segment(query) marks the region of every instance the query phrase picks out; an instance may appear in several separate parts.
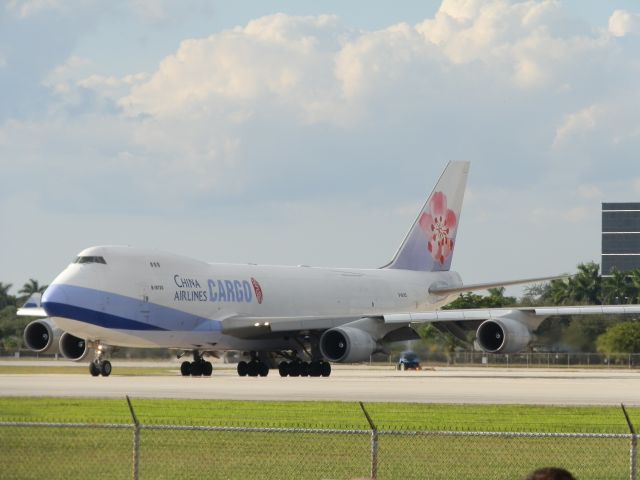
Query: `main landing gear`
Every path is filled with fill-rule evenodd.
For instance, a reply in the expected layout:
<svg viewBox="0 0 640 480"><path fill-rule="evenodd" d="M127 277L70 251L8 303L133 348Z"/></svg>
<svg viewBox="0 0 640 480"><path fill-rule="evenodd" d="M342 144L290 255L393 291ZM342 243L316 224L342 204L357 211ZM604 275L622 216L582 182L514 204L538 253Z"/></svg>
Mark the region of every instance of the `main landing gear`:
<svg viewBox="0 0 640 480"><path fill-rule="evenodd" d="M258 360L251 360L249 363L242 360L238 362L238 374L242 377L266 377L269 373L269 366L265 363Z"/></svg>
<svg viewBox="0 0 640 480"><path fill-rule="evenodd" d="M278 368L280 376L284 377L288 376L293 377L329 377L331 373L331 365L329 362L321 361L306 362L295 359L290 362L284 361L280 363Z"/></svg>
<svg viewBox="0 0 640 480"><path fill-rule="evenodd" d="M258 377L256 376L266 377L269 372L269 368L266 362L262 361L257 358L253 358L250 362L242 361L238 362L237 367L237 371L238 375L242 377L247 376Z"/></svg>
<svg viewBox="0 0 640 480"><path fill-rule="evenodd" d="M181 372L182 376L211 376L213 369L211 362L205 361L203 358L201 353L195 350L193 352L194 362L185 361L181 363Z"/></svg>
<svg viewBox="0 0 640 480"><path fill-rule="evenodd" d="M107 377L111 374L112 370L112 366L109 360L103 358L103 356L106 356L106 348L102 345L99 344L95 350L94 359L89 365L89 370L91 375L95 377L101 375Z"/></svg>

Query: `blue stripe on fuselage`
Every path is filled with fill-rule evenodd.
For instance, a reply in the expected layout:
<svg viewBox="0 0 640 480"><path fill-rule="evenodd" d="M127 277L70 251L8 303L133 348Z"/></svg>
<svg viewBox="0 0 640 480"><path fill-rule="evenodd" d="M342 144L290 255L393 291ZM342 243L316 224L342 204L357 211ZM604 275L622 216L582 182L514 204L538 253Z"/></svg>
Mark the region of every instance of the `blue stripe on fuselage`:
<svg viewBox="0 0 640 480"><path fill-rule="evenodd" d="M48 302L44 308L47 314L52 317L61 317L79 321L102 327L123 330L143 330L166 331L167 329L159 327L149 324L94 310L56 302Z"/></svg>
<svg viewBox="0 0 640 480"><path fill-rule="evenodd" d="M55 316L72 319L107 328L126 330L187 331L191 330L212 331L221 331L221 322L188 313L172 308L109 292L82 287L60 284L54 284L49 287L43 297L41 304L48 316Z"/></svg>

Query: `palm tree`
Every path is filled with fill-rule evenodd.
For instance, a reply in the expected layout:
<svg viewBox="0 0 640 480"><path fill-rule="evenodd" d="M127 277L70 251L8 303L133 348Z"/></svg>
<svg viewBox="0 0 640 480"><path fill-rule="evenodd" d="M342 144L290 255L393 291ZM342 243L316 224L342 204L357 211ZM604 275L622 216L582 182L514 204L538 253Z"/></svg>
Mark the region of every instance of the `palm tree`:
<svg viewBox="0 0 640 480"><path fill-rule="evenodd" d="M628 303L628 299L630 295L630 291L626 273L620 271L614 267L610 272L610 276L604 280L603 288L606 301L611 304Z"/></svg>
<svg viewBox="0 0 640 480"><path fill-rule="evenodd" d="M8 291L12 286L12 284L5 284L2 282L0 282L0 297L4 297L8 296Z"/></svg>
<svg viewBox="0 0 640 480"><path fill-rule="evenodd" d="M546 300L550 300L550 303L557 305L565 304L573 299L573 287L570 280L562 279L551 280L551 282L545 286L542 297L543 303L547 303Z"/></svg>
<svg viewBox="0 0 640 480"><path fill-rule="evenodd" d="M498 308L513 305L518 302L515 297L505 297L504 294L507 288L503 287L497 287L493 288L488 288L489 296L484 298L484 303L489 307Z"/></svg>
<svg viewBox="0 0 640 480"><path fill-rule="evenodd" d="M1 282L0 283L0 308L4 308L6 306L14 303L11 298L11 297L8 292L9 290L12 286L12 284L5 284Z"/></svg>
<svg viewBox="0 0 640 480"><path fill-rule="evenodd" d="M29 296L35 293L43 293L48 286L46 285L40 286L38 281L30 278L28 282L23 285L22 289L18 293L22 294L25 296Z"/></svg>
<svg viewBox="0 0 640 480"><path fill-rule="evenodd" d="M578 272L571 278L569 283L572 287L572 294L573 298L576 302L594 305L602 304L601 279L599 272L599 265L594 262L584 264L579 264L577 268Z"/></svg>
<svg viewBox="0 0 640 480"><path fill-rule="evenodd" d="M635 269L634 271L628 272L631 284L631 290L632 288L631 296L635 303L640 303L640 269Z"/></svg>

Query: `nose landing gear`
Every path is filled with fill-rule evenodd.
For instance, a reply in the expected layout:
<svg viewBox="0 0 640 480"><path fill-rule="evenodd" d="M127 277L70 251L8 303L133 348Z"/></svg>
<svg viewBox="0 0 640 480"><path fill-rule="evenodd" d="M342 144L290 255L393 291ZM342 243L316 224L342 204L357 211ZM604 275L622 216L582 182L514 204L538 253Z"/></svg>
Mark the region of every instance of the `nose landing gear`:
<svg viewBox="0 0 640 480"><path fill-rule="evenodd" d="M101 375L105 377L109 376L112 371L112 366L109 360L102 358L108 355L108 350L106 346L98 343L94 350L94 359L89 365L89 371L91 375L95 377Z"/></svg>

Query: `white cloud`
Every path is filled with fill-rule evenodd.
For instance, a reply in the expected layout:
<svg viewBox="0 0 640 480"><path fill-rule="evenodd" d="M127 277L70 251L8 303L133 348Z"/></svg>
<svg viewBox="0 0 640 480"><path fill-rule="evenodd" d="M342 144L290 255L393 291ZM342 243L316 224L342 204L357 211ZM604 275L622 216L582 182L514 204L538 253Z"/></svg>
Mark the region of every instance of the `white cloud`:
<svg viewBox="0 0 640 480"><path fill-rule="evenodd" d="M76 82L84 75L88 75L91 70L96 67L88 59L72 55L63 64L59 65L52 70L43 81L43 85L51 89L56 95L65 95L71 92L75 87Z"/></svg>
<svg viewBox="0 0 640 480"><path fill-rule="evenodd" d="M131 0L131 6L138 14L152 21L160 21L166 19L168 15L167 6L167 0Z"/></svg>
<svg viewBox="0 0 640 480"><path fill-rule="evenodd" d="M592 217L594 212L590 209L585 207L575 207L567 210L562 213L562 218L570 222L575 223L579 223L584 221Z"/></svg>
<svg viewBox="0 0 640 480"><path fill-rule="evenodd" d="M49 14L52 12L63 12L67 14L79 11L87 7L90 7L101 3L96 0L6 0L5 6L5 10L23 20L43 14Z"/></svg>
<svg viewBox="0 0 640 480"><path fill-rule="evenodd" d="M204 37L185 39L152 70L113 73L93 59L69 55L37 83L48 95L37 115L0 121L0 161L10 186L1 195L11 195L12 185L29 184L38 194L43 208L132 216L159 211L170 220L191 216L208 221L220 216L225 229L263 217L268 237L277 244L277 215L309 215L303 223L310 226L317 215L325 233L321 243L345 241L336 263L349 263L348 251L357 250L366 224L377 241L366 244L370 253L381 243L374 263L391 254L447 159L472 160L471 193L467 197L456 264L509 279L514 269L532 274L569 270L576 262L598 257L598 198L638 194L640 187L620 172L635 172L640 144L640 96L636 85L639 72L635 37L620 41L606 31L580 27L558 1L446 1L434 17L413 25L401 22L376 31L356 30L335 16L268 15ZM176 3L148 0L131 5L144 15L161 19ZM213 256L203 246L204 258L243 259L240 250ZM350 232L357 238L345 240L344 223L364 211ZM335 250L297 263L323 264ZM537 245L540 255L521 256L522 245ZM593 241L571 241L589 229L595 230ZM351 206L334 222L331 215L343 202ZM284 246L277 261L288 263ZM199 229L196 221L182 230ZM239 219L225 217L231 209ZM285 207L300 202L305 208ZM324 210L330 197L332 211ZM301 239L297 253L307 244Z"/></svg>
<svg viewBox="0 0 640 480"><path fill-rule="evenodd" d="M556 130L554 145L558 145L573 136L582 135L587 135L596 129L598 124L605 112L602 106L593 105L574 113L567 114L562 123Z"/></svg>
<svg viewBox="0 0 640 480"><path fill-rule="evenodd" d="M224 102L232 102L236 105L268 96L311 111L318 96L330 95L332 54L337 32L342 32L335 17L291 17L281 14L250 21L246 26L216 34L204 39L184 40L175 54L164 59L159 68L145 84L136 87L120 103L132 114L171 115L191 110L217 106Z"/></svg>
<svg viewBox="0 0 640 480"><path fill-rule="evenodd" d="M434 17L414 26L401 23L376 31L355 31L332 15L297 17L279 13L255 19L243 26L183 41L174 53L165 57L154 72L117 75L100 74L98 65L75 56L51 71L44 82L58 100L51 111L113 116L131 131L119 149L132 161L145 163L158 184L172 178L178 188L210 193L245 192L259 184L274 187L280 175L296 173L328 178L334 162L304 146L327 142L348 152L358 140L370 144L389 138L395 149L404 150L403 139L419 138L427 157L439 165L453 157L471 159L495 166L508 160L533 173L545 149L553 154L545 160L553 164L555 152L566 157L562 163L580 162L575 140L607 137L626 149L640 126L630 108L620 110L621 96L609 97L590 81L591 73L601 70L600 60L616 49L604 32L576 29L559 3L553 1L491 2L446 0ZM347 172L371 172L371 161L383 166L398 154L391 151L344 159L340 168ZM150 0L133 5L152 9L174 8L171 2ZM415 151L404 159L414 168L420 165ZM636 88L621 81L619 92ZM513 159L514 148L527 152ZM629 126L621 130L620 121L624 116ZM485 150L474 147L477 143L491 145ZM623 62L610 68L632 68ZM591 106L576 109L576 103Z"/></svg>
<svg viewBox="0 0 640 480"><path fill-rule="evenodd" d="M578 186L577 192L578 196L584 199L591 200L601 200L603 197L603 191L599 186L591 184L584 184Z"/></svg>
<svg viewBox="0 0 640 480"><path fill-rule="evenodd" d="M90 75L77 81L76 86L93 91L102 96L115 100L119 100L130 91L132 87L146 81L148 77L146 73L139 73L126 75L122 77L110 76L106 76L95 74Z"/></svg>
<svg viewBox="0 0 640 480"><path fill-rule="evenodd" d="M22 18L26 18L33 15L44 12L48 10L53 10L61 8L61 7L64 2L61 0L8 0L5 6L6 10L15 14Z"/></svg>
<svg viewBox="0 0 640 480"><path fill-rule="evenodd" d="M629 35L640 34L640 15L622 10L615 10L609 19L608 26L609 33L617 37L623 37Z"/></svg>

